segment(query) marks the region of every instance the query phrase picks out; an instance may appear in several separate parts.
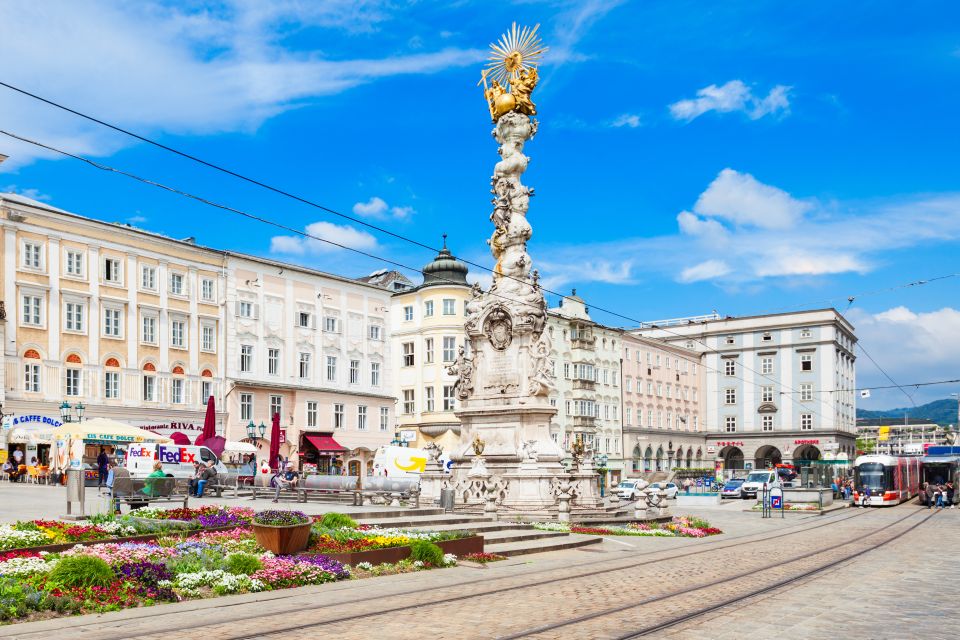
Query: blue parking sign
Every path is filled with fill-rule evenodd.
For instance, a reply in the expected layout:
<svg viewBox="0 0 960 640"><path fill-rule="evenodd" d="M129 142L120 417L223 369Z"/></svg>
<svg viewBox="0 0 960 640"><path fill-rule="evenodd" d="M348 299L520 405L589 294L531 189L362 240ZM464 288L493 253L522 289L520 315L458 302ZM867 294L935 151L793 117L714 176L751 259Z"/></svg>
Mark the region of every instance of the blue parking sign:
<svg viewBox="0 0 960 640"><path fill-rule="evenodd" d="M771 496L771 509L782 509L782 496Z"/></svg>
<svg viewBox="0 0 960 640"><path fill-rule="evenodd" d="M703 486L703 482L702 478L698 478L696 481L696 486L701 487Z"/></svg>

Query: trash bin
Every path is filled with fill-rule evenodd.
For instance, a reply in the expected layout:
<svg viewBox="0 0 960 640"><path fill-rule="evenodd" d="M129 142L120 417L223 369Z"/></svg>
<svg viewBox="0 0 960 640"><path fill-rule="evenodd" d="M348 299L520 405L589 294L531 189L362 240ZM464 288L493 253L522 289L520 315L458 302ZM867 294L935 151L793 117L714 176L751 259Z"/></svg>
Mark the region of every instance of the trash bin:
<svg viewBox="0 0 960 640"><path fill-rule="evenodd" d="M66 498L67 496L67 515L72 514L72 503L79 503L79 516L85 516L85 472L81 469L69 469L67 473Z"/></svg>
<svg viewBox="0 0 960 640"><path fill-rule="evenodd" d="M449 513L453 512L455 500L455 489L440 489L440 506L445 512Z"/></svg>

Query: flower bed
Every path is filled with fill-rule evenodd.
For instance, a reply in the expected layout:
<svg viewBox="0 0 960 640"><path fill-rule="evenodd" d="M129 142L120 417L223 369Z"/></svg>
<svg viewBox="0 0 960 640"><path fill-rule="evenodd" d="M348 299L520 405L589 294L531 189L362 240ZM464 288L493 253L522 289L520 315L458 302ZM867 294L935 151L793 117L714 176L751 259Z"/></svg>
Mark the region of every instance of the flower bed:
<svg viewBox="0 0 960 640"><path fill-rule="evenodd" d="M687 516L678 516L666 523L630 523L623 526L617 526L613 525L592 527L566 523L534 523L533 528L550 531L559 531L578 534L605 536L676 537L701 538L722 533L720 529L712 527L704 520Z"/></svg>
<svg viewBox="0 0 960 640"><path fill-rule="evenodd" d="M308 552L324 554L345 564L355 565L362 563L376 564L401 562L410 556L410 545L417 541L431 542L439 546L444 553L459 555L483 551L483 538L466 532L457 531L445 532L427 532L366 526L331 528L315 525L313 529L313 539Z"/></svg>
<svg viewBox="0 0 960 640"><path fill-rule="evenodd" d="M821 509L820 505L812 503L785 503L783 508L787 511L820 511ZM749 509L752 511L763 511L763 505L758 503Z"/></svg>
<svg viewBox="0 0 960 640"><path fill-rule="evenodd" d="M472 553L462 556L461 560L484 564L508 559L506 557L498 554L486 553L480 552L482 553Z"/></svg>

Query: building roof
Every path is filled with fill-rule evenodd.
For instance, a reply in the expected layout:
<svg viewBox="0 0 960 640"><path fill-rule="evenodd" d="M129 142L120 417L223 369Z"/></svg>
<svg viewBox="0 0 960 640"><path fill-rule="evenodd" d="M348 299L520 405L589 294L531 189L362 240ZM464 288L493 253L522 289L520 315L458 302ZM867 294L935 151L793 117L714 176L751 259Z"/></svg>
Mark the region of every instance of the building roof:
<svg viewBox="0 0 960 640"><path fill-rule="evenodd" d="M467 282L468 267L465 263L455 258L446 245L447 234L443 234L443 246L435 258L422 268L423 280L422 287L437 285L458 285L469 286Z"/></svg>

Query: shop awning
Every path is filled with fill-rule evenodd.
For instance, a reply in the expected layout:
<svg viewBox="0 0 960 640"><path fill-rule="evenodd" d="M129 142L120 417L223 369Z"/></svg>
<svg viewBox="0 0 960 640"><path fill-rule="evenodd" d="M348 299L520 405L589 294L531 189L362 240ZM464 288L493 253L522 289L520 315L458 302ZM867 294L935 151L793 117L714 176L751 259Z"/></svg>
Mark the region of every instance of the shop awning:
<svg viewBox="0 0 960 640"><path fill-rule="evenodd" d="M347 449L340 445L332 436L318 435L305 435L306 439L312 444L314 445L319 452L337 452L344 451Z"/></svg>

